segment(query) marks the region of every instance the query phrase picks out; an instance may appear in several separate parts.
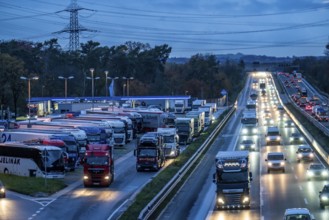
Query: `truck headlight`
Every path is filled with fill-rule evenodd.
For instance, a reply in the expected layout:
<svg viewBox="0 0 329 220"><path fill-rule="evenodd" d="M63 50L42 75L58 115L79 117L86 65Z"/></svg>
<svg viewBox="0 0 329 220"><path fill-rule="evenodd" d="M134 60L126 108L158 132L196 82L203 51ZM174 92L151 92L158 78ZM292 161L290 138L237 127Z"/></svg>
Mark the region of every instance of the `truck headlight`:
<svg viewBox="0 0 329 220"><path fill-rule="evenodd" d="M247 196L245 196L243 200L243 203L249 202L249 197Z"/></svg>
<svg viewBox="0 0 329 220"><path fill-rule="evenodd" d="M309 156L311 157L314 157L314 154L312 153L311 152Z"/></svg>
<svg viewBox="0 0 329 220"><path fill-rule="evenodd" d="M284 166L285 164L285 162L283 161L279 163L281 164L279 165Z"/></svg>
<svg viewBox="0 0 329 220"><path fill-rule="evenodd" d="M275 139L280 140L281 140L281 137L278 137Z"/></svg>
<svg viewBox="0 0 329 220"><path fill-rule="evenodd" d="M3 194L5 192L5 188L3 186L0 190Z"/></svg>
<svg viewBox="0 0 329 220"><path fill-rule="evenodd" d="M328 176L328 171L322 171L321 174L323 176Z"/></svg>
<svg viewBox="0 0 329 220"><path fill-rule="evenodd" d="M307 174L309 176L313 176L315 174L311 171L308 171Z"/></svg>
<svg viewBox="0 0 329 220"><path fill-rule="evenodd" d="M303 155L300 153L298 154L298 158L302 158Z"/></svg>
<svg viewBox="0 0 329 220"><path fill-rule="evenodd" d="M270 141L270 137L267 137L266 140L269 141Z"/></svg>
<svg viewBox="0 0 329 220"><path fill-rule="evenodd" d="M223 198L220 197L217 199L218 203L224 204L225 203Z"/></svg>
<svg viewBox="0 0 329 220"><path fill-rule="evenodd" d="M252 131L253 133L257 133L257 129L255 128L253 128Z"/></svg>
<svg viewBox="0 0 329 220"><path fill-rule="evenodd" d="M107 180L109 179L109 176L105 176L104 179Z"/></svg>
<svg viewBox="0 0 329 220"><path fill-rule="evenodd" d="M84 175L83 179L85 180L89 179L89 177L85 175Z"/></svg>
<svg viewBox="0 0 329 220"><path fill-rule="evenodd" d="M245 146L243 145L241 145L241 149L245 149Z"/></svg>
<svg viewBox="0 0 329 220"><path fill-rule="evenodd" d="M324 201L328 201L328 197L324 195L322 197L321 195L321 200Z"/></svg>
<svg viewBox="0 0 329 220"><path fill-rule="evenodd" d="M245 134L247 133L247 129L245 127L243 130L242 128L242 133Z"/></svg>
<svg viewBox="0 0 329 220"><path fill-rule="evenodd" d="M268 166L272 166L272 162L268 162Z"/></svg>

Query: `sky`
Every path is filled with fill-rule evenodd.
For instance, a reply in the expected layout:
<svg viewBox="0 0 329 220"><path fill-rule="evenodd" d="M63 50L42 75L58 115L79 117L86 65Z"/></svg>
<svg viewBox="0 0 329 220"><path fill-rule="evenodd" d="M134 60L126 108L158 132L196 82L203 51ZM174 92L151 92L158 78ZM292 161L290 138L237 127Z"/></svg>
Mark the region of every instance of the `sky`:
<svg viewBox="0 0 329 220"><path fill-rule="evenodd" d="M190 57L196 54L234 54L238 53L281 57L304 56L323 56L326 45L329 41L329 0L176 0L77 0L79 25L89 31L80 32L79 39L81 44L90 40L99 42L101 46L117 46L129 41L146 43L152 46L166 44L173 48L170 57ZM69 49L69 33L57 33L69 27L70 19L70 14L67 10L72 0L11 0L0 0L0 40L24 40L36 42L43 42L52 38L57 38L63 49Z"/></svg>

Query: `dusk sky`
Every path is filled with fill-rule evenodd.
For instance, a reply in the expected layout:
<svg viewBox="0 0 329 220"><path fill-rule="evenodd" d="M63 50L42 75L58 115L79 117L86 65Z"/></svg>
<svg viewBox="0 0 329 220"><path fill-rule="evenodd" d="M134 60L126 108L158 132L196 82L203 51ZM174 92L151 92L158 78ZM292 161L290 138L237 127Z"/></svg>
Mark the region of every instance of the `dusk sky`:
<svg viewBox="0 0 329 220"><path fill-rule="evenodd" d="M166 44L172 47L171 57L189 57L197 53L208 54L218 54L237 53L274 56L324 56L325 45L329 42L329 0L190 0L99 0L78 0L77 4L84 10L79 10L79 25L98 32L81 32L80 37L80 42L84 43L90 40L100 42L101 46L115 46L123 44L127 41L133 41L147 43L152 46ZM58 0L54 1L46 0L0 0L0 40L9 40L13 39L40 42L54 38L58 38L61 45L64 49L68 49L69 33L53 34L69 26L69 13L64 11L70 4L72 0Z"/></svg>

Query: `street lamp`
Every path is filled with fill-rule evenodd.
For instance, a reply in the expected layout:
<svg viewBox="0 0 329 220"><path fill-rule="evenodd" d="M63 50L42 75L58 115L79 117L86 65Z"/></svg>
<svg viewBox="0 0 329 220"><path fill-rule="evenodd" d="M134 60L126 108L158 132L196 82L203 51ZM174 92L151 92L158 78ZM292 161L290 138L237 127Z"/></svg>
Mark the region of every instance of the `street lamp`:
<svg viewBox="0 0 329 220"><path fill-rule="evenodd" d="M127 96L129 96L129 81L134 79L134 77L122 77L122 79L126 80L127 92Z"/></svg>
<svg viewBox="0 0 329 220"><path fill-rule="evenodd" d="M100 77L94 77L94 68L90 68L91 76L92 77L86 77L87 79L91 79L92 81L92 112L94 108L94 80L96 79L100 79Z"/></svg>
<svg viewBox="0 0 329 220"><path fill-rule="evenodd" d="M65 80L65 102L67 102L66 98L67 100L67 80L73 79L75 77L73 76L66 77L60 76L58 76L58 79Z"/></svg>
<svg viewBox="0 0 329 220"><path fill-rule="evenodd" d="M25 80L27 80L28 84L28 108L29 112L28 114L29 122L29 126L30 128L30 123L31 111L30 107L31 97L31 80L37 80L40 78L37 76L31 77L27 77L21 76L20 79Z"/></svg>
<svg viewBox="0 0 329 220"><path fill-rule="evenodd" d="M124 97L125 95L125 90L126 84L123 84L123 92L122 93Z"/></svg>
<svg viewBox="0 0 329 220"><path fill-rule="evenodd" d="M105 71L106 79L105 87L106 93L106 98L108 95L108 80L107 82L108 79L111 80L119 79L119 77L108 77L108 71Z"/></svg>

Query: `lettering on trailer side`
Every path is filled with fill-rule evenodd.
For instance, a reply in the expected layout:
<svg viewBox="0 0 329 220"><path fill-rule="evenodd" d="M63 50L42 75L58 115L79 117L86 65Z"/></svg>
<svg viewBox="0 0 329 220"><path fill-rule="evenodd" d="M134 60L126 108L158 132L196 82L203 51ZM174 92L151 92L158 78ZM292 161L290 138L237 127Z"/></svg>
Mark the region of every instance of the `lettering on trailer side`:
<svg viewBox="0 0 329 220"><path fill-rule="evenodd" d="M20 165L20 158L16 158L4 157L0 157L0 163L5 164L11 164Z"/></svg>
<svg viewBox="0 0 329 220"><path fill-rule="evenodd" d="M8 134L8 137L7 134L3 133L2 132L1 139L2 144L3 143L9 141L11 141L11 134Z"/></svg>

